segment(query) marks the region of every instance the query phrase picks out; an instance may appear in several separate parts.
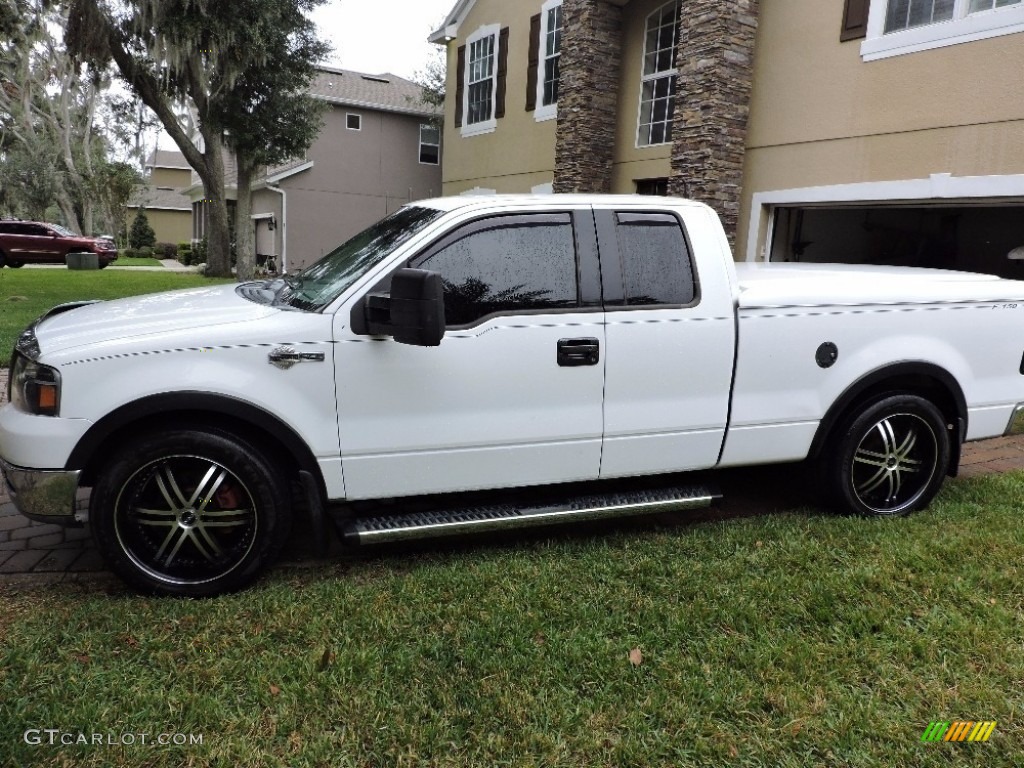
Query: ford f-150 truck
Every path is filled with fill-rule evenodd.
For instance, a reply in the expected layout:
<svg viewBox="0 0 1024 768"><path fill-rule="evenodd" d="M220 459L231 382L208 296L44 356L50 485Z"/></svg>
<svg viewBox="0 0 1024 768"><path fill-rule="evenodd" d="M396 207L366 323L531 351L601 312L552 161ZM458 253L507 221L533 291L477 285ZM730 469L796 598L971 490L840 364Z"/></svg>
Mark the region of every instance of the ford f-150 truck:
<svg viewBox="0 0 1024 768"><path fill-rule="evenodd" d="M140 589L182 595L209 595L248 584L278 554L296 509L317 527L336 517L347 541L362 543L694 507L709 504L714 493L683 481L622 491L615 479L721 467L812 460L837 507L865 515L900 515L926 506L957 466L962 442L1024 431L1024 283L975 274L877 267L735 264L716 214L702 204L677 199L558 195L539 197L459 197L424 201L401 208L294 277L55 307L19 337L11 362L10 403L0 410L0 462L15 505L31 519L88 525L110 567ZM87 509L74 507L78 488L92 488Z"/></svg>

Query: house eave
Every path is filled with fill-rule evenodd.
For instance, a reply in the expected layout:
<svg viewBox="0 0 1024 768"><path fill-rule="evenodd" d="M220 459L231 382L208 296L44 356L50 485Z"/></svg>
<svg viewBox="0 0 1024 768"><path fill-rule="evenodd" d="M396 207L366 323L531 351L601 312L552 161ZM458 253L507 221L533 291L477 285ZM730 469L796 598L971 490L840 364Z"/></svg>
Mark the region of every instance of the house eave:
<svg viewBox="0 0 1024 768"><path fill-rule="evenodd" d="M264 182L267 184L276 184L285 179L303 172L314 166L314 161L308 161L298 166L265 178Z"/></svg>
<svg viewBox="0 0 1024 768"><path fill-rule="evenodd" d="M445 19L441 27L435 31L427 38L429 42L442 45L458 37L459 28L475 4L476 0L459 0Z"/></svg>

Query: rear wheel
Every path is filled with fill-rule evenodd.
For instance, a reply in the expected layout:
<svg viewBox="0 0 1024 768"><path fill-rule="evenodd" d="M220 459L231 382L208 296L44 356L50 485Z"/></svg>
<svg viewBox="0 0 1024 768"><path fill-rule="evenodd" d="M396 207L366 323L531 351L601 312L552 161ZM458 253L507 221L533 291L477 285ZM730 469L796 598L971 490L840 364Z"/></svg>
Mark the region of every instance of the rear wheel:
<svg viewBox="0 0 1024 768"><path fill-rule="evenodd" d="M836 503L847 511L869 516L894 516L903 515L926 507L941 487L950 461L950 447L945 417L933 403L917 395L894 394L869 404L846 424L837 435L825 460L827 482Z"/></svg>
<svg viewBox="0 0 1024 768"><path fill-rule="evenodd" d="M90 505L90 521L95 542L112 569L133 586L149 592L195 597L213 595L241 588L255 579L277 556L291 526L287 484L275 467L257 448L226 434L196 429L178 429L159 432L125 446L106 468L93 489Z"/></svg>
<svg viewBox="0 0 1024 768"><path fill-rule="evenodd" d="M5 260L6 266L13 268L19 268L23 266L24 262L11 260Z"/></svg>

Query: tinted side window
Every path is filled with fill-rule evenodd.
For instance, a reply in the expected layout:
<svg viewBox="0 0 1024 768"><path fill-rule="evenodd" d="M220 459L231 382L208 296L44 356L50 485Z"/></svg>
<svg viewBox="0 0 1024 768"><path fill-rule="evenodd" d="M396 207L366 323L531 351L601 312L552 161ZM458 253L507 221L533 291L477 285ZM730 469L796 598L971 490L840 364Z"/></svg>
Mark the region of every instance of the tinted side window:
<svg viewBox="0 0 1024 768"><path fill-rule="evenodd" d="M680 223L674 216L667 214L636 214L618 213L617 237L622 266L627 305L649 305L656 304L683 305L691 303L696 295L690 255Z"/></svg>
<svg viewBox="0 0 1024 768"><path fill-rule="evenodd" d="M489 314L578 307L577 274L573 230L569 216L565 215L563 222L551 221L551 215L541 224L518 223L504 226L498 219L493 227L475 231L449 245L415 266L440 272L445 292L445 316L447 326L467 325Z"/></svg>

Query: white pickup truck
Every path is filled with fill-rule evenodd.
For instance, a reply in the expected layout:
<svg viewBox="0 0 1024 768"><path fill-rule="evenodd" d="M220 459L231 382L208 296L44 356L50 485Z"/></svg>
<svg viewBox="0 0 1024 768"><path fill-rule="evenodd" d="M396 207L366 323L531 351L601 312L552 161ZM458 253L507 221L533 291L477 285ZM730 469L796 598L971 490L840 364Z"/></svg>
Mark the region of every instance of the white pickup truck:
<svg viewBox="0 0 1024 768"><path fill-rule="evenodd" d="M451 197L411 204L371 227L295 277L56 307L24 331L11 358L10 403L0 411L0 463L16 506L32 519L74 524L88 521L98 547L113 569L139 589L183 595L208 595L245 586L275 557L288 533L296 505L323 538L332 516L349 541L362 543L702 506L715 495L680 478L626 491L614 479L719 467L814 460L838 508L868 515L899 515L926 506L957 465L961 442L1024 431L1024 283L975 274L888 268L734 264L719 221L708 206L677 199L603 196ZM77 488L92 487L88 510L75 511Z"/></svg>

